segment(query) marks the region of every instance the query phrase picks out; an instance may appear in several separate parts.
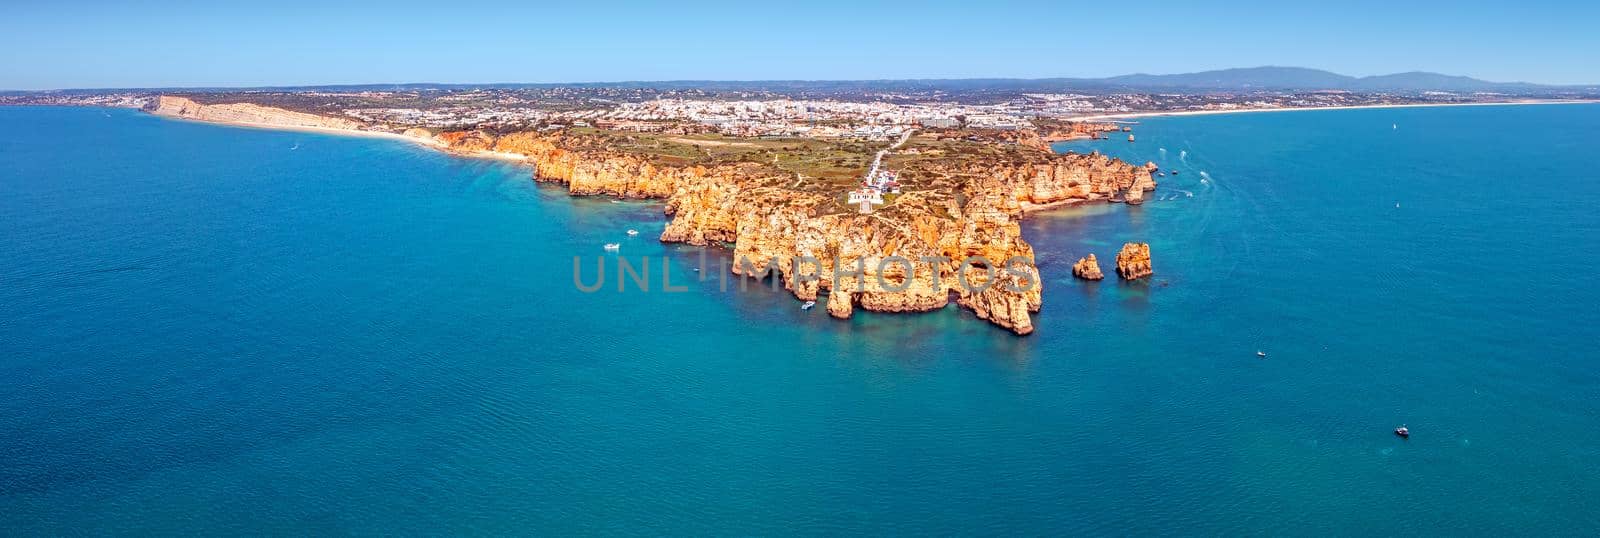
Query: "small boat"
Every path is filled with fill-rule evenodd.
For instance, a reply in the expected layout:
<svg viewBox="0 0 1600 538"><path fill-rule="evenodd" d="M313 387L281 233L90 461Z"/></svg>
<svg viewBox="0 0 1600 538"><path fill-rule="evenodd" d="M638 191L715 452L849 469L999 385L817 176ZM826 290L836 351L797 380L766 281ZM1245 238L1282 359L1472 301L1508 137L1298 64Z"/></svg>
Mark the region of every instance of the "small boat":
<svg viewBox="0 0 1600 538"><path fill-rule="evenodd" d="M603 248L608 251L616 251L620 250L620 243L606 243Z"/></svg>
<svg viewBox="0 0 1600 538"><path fill-rule="evenodd" d="M801 306L801 310L808 310L816 305L816 301L805 301Z"/></svg>
<svg viewBox="0 0 1600 538"><path fill-rule="evenodd" d="M1263 351L1257 351L1256 355L1261 358L1266 358L1267 354Z"/></svg>
<svg viewBox="0 0 1600 538"><path fill-rule="evenodd" d="M632 236L637 236L639 232L638 231L633 229L629 229L628 231L627 229L627 235Z"/></svg>
<svg viewBox="0 0 1600 538"><path fill-rule="evenodd" d="M1395 429L1394 433L1398 436L1402 438L1409 438L1409 430L1405 425Z"/></svg>
<svg viewBox="0 0 1600 538"><path fill-rule="evenodd" d="M1179 171L1177 170L1173 170L1171 173L1174 175L1178 175L1179 173Z"/></svg>

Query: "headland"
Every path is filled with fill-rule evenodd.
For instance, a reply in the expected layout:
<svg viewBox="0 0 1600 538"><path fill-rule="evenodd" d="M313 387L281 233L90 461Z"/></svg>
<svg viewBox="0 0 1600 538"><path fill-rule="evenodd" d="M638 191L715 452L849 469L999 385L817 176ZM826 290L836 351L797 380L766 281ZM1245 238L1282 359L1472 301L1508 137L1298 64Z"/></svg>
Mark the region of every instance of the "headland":
<svg viewBox="0 0 1600 538"><path fill-rule="evenodd" d="M1142 202L1145 193L1156 188L1154 163L1136 165L1098 154L1053 153L1046 140L1091 136L1115 126L1066 123L1025 130L948 127L899 131L894 142L846 138L736 136L698 132L642 132L574 125L504 132L393 127L246 102L202 103L186 97L163 95L152 100L145 109L161 116L250 127L291 129L405 139L461 155L522 160L534 167L533 180L563 184L571 194L661 200L669 220L658 237L661 241L730 248L738 262L729 268L734 274L777 279L798 301L826 300L829 315L848 319L857 308L878 312L922 312L944 308L952 302L1020 336L1034 331L1032 316L1042 308L1041 276L1018 223L1027 211L1087 202ZM875 160L888 175L871 173Z"/></svg>

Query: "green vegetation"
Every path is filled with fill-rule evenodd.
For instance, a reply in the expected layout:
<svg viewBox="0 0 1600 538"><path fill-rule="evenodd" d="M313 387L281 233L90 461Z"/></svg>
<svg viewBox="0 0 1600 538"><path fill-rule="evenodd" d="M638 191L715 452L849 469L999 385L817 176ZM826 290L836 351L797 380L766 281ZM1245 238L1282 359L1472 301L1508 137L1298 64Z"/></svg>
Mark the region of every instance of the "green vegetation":
<svg viewBox="0 0 1600 538"><path fill-rule="evenodd" d="M771 167L775 172L764 181L772 186L824 195L829 202L817 208L824 213L853 213L857 209L847 203L846 194L857 187L875 155L890 143L843 139L785 138L748 138L709 134L680 134L619 131L576 126L567 130L569 148L617 151L645 156L665 164L714 166L748 163ZM878 212L904 211L906 202L939 215L947 215L950 204L960 205L963 186L997 166L1043 162L1048 156L1039 150L1012 143L996 143L977 132L951 130L914 136L902 147L886 156L884 166L899 172L905 195L888 194Z"/></svg>

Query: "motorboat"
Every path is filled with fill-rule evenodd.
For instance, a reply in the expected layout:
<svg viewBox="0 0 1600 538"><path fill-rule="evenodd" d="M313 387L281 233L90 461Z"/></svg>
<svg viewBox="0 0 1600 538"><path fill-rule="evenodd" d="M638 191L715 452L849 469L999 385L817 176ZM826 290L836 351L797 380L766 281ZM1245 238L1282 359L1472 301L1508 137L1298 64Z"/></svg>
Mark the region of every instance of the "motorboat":
<svg viewBox="0 0 1600 538"><path fill-rule="evenodd" d="M816 301L805 301L801 306L801 310L808 310L812 308L816 305Z"/></svg>
<svg viewBox="0 0 1600 538"><path fill-rule="evenodd" d="M1409 429L1403 425L1403 426L1396 428L1394 432L1398 436L1402 438L1409 438Z"/></svg>
<svg viewBox="0 0 1600 538"><path fill-rule="evenodd" d="M616 251L620 250L620 243L606 243L603 248L608 251Z"/></svg>

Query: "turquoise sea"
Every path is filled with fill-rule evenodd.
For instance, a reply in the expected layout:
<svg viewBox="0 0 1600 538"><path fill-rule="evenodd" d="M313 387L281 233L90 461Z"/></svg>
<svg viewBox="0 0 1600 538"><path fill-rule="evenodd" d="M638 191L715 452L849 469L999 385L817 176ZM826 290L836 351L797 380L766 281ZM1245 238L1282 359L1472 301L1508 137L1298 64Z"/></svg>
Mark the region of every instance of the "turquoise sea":
<svg viewBox="0 0 1600 538"><path fill-rule="evenodd" d="M1039 214L1024 223L1048 281L1036 334L1021 339L953 308L924 315L869 315L839 322L773 291L723 292L691 270L701 250L656 242L663 219L658 204L570 197L512 164L454 158L398 141L221 127L105 109L0 108L0 535L123 534L410 534L823 535L828 534L1595 535L1600 529L1600 296L1593 282L1600 264L1600 104L1323 111L1141 119L1136 141L1062 144L1175 168L1145 206L1097 205ZM622 242L621 256L666 256L685 293L579 292L572 283L572 257L594 260L604 242ZM1072 280L1069 264L1089 251L1106 261L1125 240L1150 241L1157 275L1147 284ZM1403 423L1414 431L1409 442L1390 433Z"/></svg>

